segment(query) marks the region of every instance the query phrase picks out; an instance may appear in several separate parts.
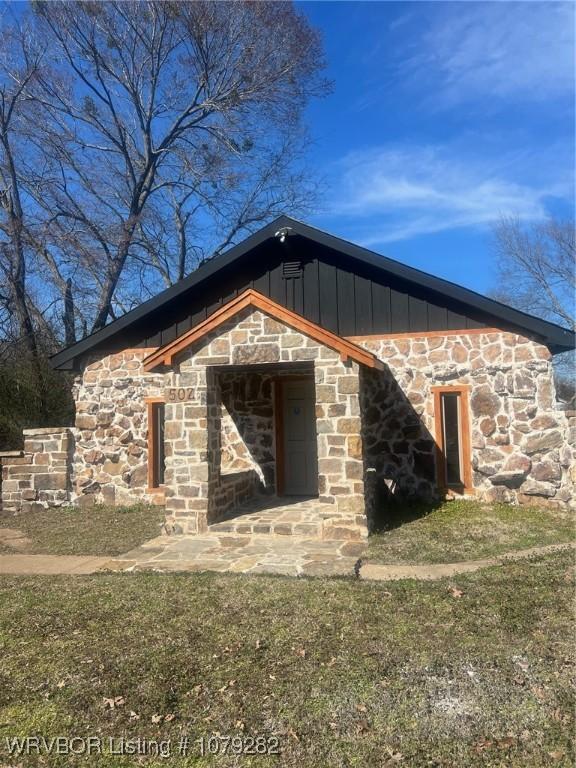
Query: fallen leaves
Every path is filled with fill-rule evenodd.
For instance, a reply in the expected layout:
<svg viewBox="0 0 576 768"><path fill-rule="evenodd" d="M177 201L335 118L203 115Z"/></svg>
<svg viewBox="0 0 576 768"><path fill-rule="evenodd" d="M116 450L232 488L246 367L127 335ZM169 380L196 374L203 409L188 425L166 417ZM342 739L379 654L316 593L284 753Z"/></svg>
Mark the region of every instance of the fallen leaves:
<svg viewBox="0 0 576 768"><path fill-rule="evenodd" d="M125 700L123 696L118 696L114 697L103 697L104 707L112 710L122 706L125 704Z"/></svg>
<svg viewBox="0 0 576 768"><path fill-rule="evenodd" d="M157 714L158 713L151 715L151 722L154 724L158 724L162 722L167 723L171 722L175 718L175 714L171 713L165 715Z"/></svg>
<svg viewBox="0 0 576 768"><path fill-rule="evenodd" d="M503 749L505 750L509 749L517 744L517 739L513 736L507 736L503 738L496 741L496 745L499 749Z"/></svg>
<svg viewBox="0 0 576 768"><path fill-rule="evenodd" d="M518 743L518 739L512 735L507 736L499 739L491 739L483 738L474 744L474 748L477 753L480 753L486 749L495 748L503 750L507 750L514 746Z"/></svg>
<svg viewBox="0 0 576 768"><path fill-rule="evenodd" d="M487 739L483 738L474 744L474 749L479 755L483 751L492 747L494 743L492 740Z"/></svg>
<svg viewBox="0 0 576 768"><path fill-rule="evenodd" d="M355 727L357 734L362 735L366 734L370 729L370 726L367 720L363 719L365 720L361 720L356 723Z"/></svg>
<svg viewBox="0 0 576 768"><path fill-rule="evenodd" d="M457 598L461 598L464 594L463 590L460 589L454 586L450 586L447 591L452 597Z"/></svg>
<svg viewBox="0 0 576 768"><path fill-rule="evenodd" d="M546 693L542 687L535 686L531 686L531 690L533 694L538 701L543 702L547 699L547 697Z"/></svg>

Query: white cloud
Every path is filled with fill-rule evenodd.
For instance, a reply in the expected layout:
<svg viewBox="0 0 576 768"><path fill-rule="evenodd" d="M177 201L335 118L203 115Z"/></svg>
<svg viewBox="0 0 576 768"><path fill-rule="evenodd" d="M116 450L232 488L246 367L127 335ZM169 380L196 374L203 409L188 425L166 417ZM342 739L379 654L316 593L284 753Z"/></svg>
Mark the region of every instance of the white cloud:
<svg viewBox="0 0 576 768"><path fill-rule="evenodd" d="M338 192L331 204L332 211L360 228L365 245L408 239L417 235L453 229L487 225L497 221L503 215L513 214L524 220L539 220L546 215L545 198L551 196L564 196L570 194L569 181L534 184L512 180L508 174L519 166L529 165L531 159L525 154L511 153L492 162L483 157L481 163L472 156L461 155L454 147L403 147L383 148L351 153L339 165Z"/></svg>
<svg viewBox="0 0 576 768"><path fill-rule="evenodd" d="M398 74L410 84L430 88L430 99L438 106L447 106L484 96L488 99L516 97L533 101L574 93L575 5L571 2L429 3L426 25L423 32L414 34L398 57ZM489 109L489 100L484 107Z"/></svg>

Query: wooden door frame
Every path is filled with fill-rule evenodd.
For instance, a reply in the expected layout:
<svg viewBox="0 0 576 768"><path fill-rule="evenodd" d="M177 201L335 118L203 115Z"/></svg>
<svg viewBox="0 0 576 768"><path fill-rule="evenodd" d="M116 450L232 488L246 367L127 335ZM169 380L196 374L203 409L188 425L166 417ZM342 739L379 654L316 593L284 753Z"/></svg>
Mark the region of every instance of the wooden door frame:
<svg viewBox="0 0 576 768"><path fill-rule="evenodd" d="M285 431L283 401L284 383L289 382L303 380L311 380L315 385L314 373L296 375L285 374L273 378L274 390L274 418L275 440L275 488L277 496L283 496L285 489Z"/></svg>

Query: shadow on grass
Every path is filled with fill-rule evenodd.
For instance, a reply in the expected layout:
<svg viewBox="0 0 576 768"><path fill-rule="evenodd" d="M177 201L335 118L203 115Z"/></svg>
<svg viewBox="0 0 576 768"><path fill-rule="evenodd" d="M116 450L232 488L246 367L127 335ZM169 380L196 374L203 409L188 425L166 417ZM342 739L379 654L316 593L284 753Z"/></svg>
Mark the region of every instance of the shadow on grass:
<svg viewBox="0 0 576 768"><path fill-rule="evenodd" d="M376 513L374 517L372 533L380 533L390 531L406 524L428 516L433 512L443 506L444 502L440 499L434 500L408 500L390 495L378 499Z"/></svg>

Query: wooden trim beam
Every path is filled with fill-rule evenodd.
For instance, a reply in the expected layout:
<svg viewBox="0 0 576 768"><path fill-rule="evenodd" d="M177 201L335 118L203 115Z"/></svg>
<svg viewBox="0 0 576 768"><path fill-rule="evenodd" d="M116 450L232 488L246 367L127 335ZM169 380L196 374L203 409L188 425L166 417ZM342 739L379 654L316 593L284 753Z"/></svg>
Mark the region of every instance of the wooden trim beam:
<svg viewBox="0 0 576 768"><path fill-rule="evenodd" d="M416 339L421 338L433 338L458 335L472 335L496 333L511 333L492 327L487 328L482 328L451 330L428 331L418 332L407 332L384 334L371 334L367 335L345 336L346 339L355 343L366 341L391 340L410 338Z"/></svg>
<svg viewBox="0 0 576 768"><path fill-rule="evenodd" d="M346 360L350 359L372 368L384 369L384 364L373 354L354 343L335 334L306 319L300 315L287 309L252 289L248 289L217 310L208 318L170 343L162 347L144 360L144 371L150 371L160 365L171 366L176 355L220 326L246 308L251 307L262 311L277 320L328 347L340 353L341 359Z"/></svg>

